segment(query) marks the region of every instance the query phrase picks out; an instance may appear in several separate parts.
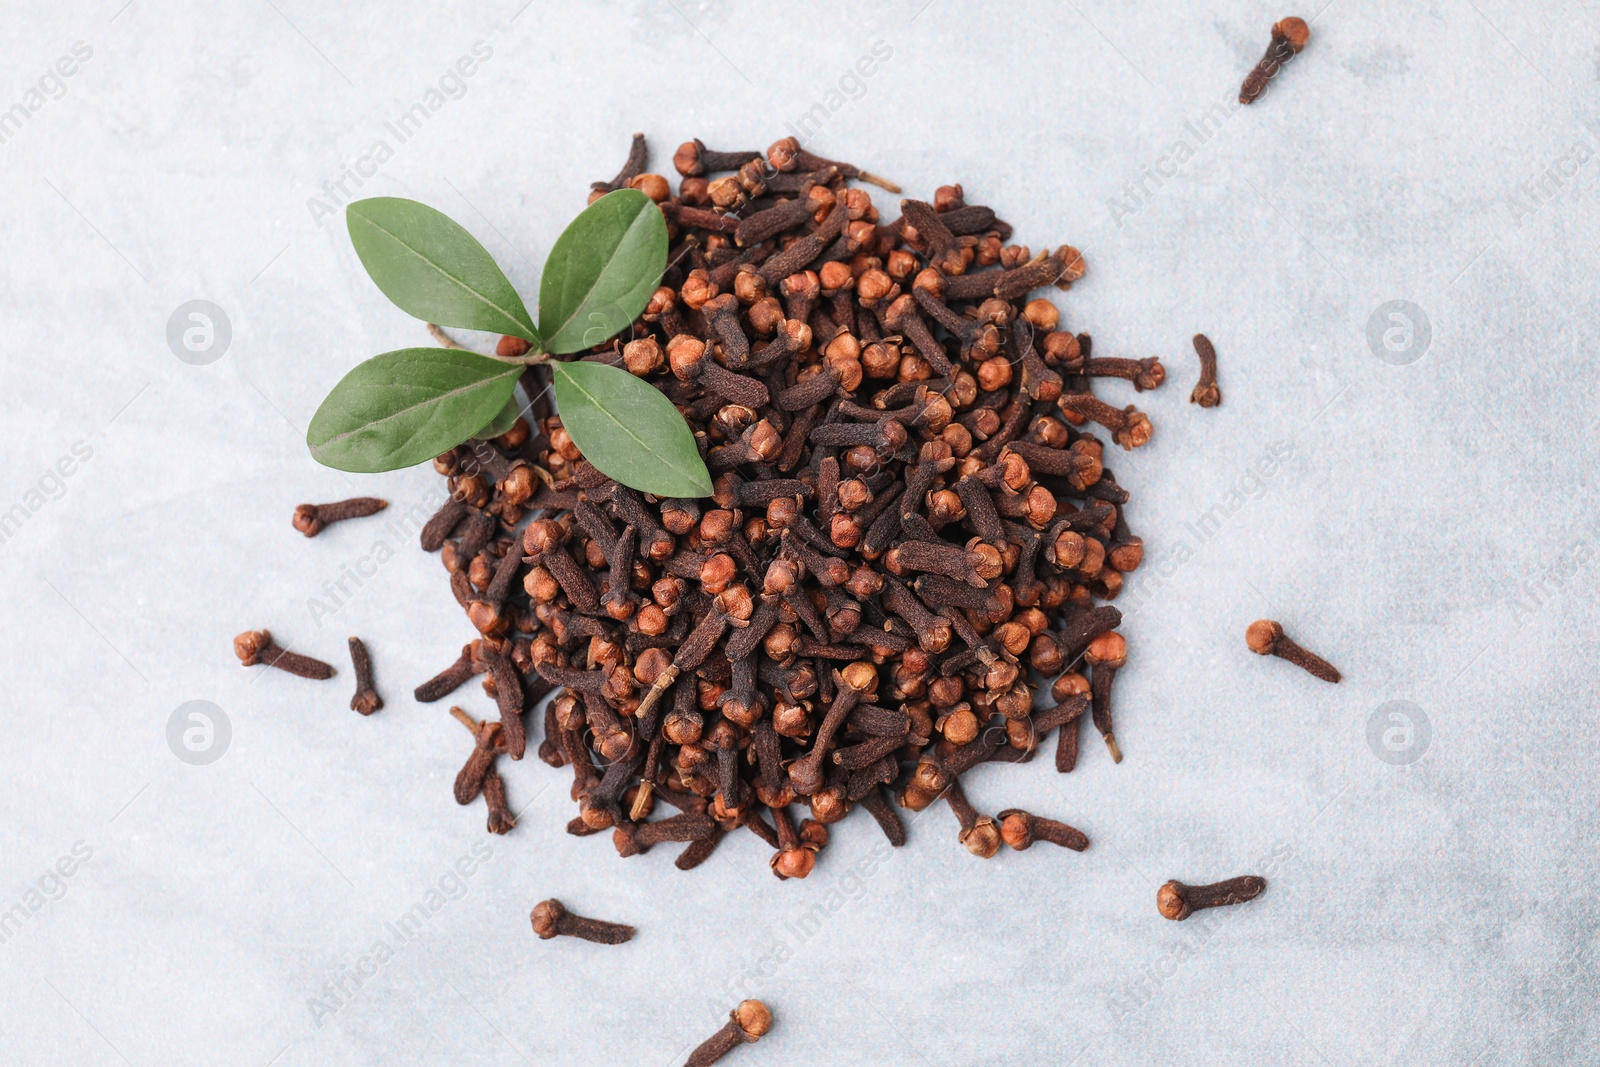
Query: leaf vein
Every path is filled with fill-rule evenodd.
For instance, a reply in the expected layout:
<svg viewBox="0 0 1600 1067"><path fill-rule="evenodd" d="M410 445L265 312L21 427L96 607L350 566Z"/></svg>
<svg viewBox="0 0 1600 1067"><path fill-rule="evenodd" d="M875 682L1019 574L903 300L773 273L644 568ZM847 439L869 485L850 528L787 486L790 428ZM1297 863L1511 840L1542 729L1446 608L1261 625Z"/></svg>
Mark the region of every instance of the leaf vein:
<svg viewBox="0 0 1600 1067"><path fill-rule="evenodd" d="M409 244L392 231L367 215L358 213L356 217L386 235L396 243L431 267L442 276L479 301L503 315L507 320L525 328L537 336L537 332L530 323L526 323L509 310L500 306L451 273L439 264Z"/></svg>
<svg viewBox="0 0 1600 1067"><path fill-rule="evenodd" d="M557 337L578 320L578 316L584 311L591 296L602 288L602 284L614 270L622 270L622 261L625 257L614 255L608 259L592 282L583 292L569 314L561 321L556 329L548 331L551 338ZM637 213L624 232L622 239L616 243L619 248L632 236L635 229L645 217L643 211Z"/></svg>
<svg viewBox="0 0 1600 1067"><path fill-rule="evenodd" d="M603 415L621 429L641 447L645 452L654 456L685 477L690 484L698 486L702 480L694 471L684 468L639 437L633 430L603 406L600 401L557 361L551 366L559 373Z"/></svg>
<svg viewBox="0 0 1600 1067"><path fill-rule="evenodd" d="M429 393L421 400L398 409L381 418L371 420L353 429L335 434L318 443L318 447L354 436L403 417L408 413L432 404L441 403L450 398L485 386L489 383L520 373L522 368L518 367L515 370L470 382L443 392Z"/></svg>

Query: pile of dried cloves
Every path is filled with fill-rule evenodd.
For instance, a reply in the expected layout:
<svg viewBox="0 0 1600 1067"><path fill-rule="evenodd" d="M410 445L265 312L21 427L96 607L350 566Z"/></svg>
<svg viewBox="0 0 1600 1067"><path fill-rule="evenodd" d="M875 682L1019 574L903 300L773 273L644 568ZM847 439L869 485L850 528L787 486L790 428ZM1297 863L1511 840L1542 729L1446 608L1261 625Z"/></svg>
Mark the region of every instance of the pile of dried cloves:
<svg viewBox="0 0 1600 1067"><path fill-rule="evenodd" d="M523 715L549 694L537 753L549 766L573 768L574 835L608 831L624 857L663 842L686 842L678 867L703 863L724 834L743 826L771 845L779 878L808 875L834 824L861 805L896 846L905 840L896 805L918 811L943 797L961 821L961 840L980 857L1040 839L1083 848L1078 831L1016 810L1006 830L966 802L959 776L983 762L1027 762L1053 729L1057 770L1073 770L1085 710L1118 760L1111 715L1112 682L1127 653L1113 600L1143 554L1123 515L1129 495L1104 465L1108 446L1091 422L1125 450L1149 441L1148 417L1093 395L1094 378L1124 378L1139 392L1163 383L1160 361L1091 357L1089 336L1065 330L1056 307L1034 291L1069 287L1085 266L1070 245L1037 254L1009 242L1012 228L951 184L886 221L859 180L888 184L850 165L822 159L784 138L765 152L714 152L694 140L674 154L680 188L645 170L646 143L638 136L622 173L593 189L638 188L660 205L672 236L667 274L632 331L580 357L617 364L658 386L685 414L716 483L712 499L656 499L619 484L586 463L551 408L547 368L531 366L522 380L531 408L506 435L461 446L435 460L453 495L422 531L423 548L441 553L455 595L480 636L415 696L438 701L478 673L499 707L499 722L464 720L475 746L455 785L459 803L486 796L495 833L514 826L495 757L522 758L530 742ZM522 354L521 341L503 338L501 355ZM658 800L678 813L651 821Z"/></svg>

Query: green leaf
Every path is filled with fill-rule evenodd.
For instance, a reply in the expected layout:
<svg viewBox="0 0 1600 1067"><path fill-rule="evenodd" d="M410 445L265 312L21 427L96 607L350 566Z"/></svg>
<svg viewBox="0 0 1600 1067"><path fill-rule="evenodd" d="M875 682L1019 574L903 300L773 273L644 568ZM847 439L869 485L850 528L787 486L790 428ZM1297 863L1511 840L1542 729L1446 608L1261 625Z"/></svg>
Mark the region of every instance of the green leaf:
<svg viewBox="0 0 1600 1067"><path fill-rule="evenodd" d="M587 207L558 238L545 265L540 292L540 318L547 352L558 354L574 353L602 343L630 325L648 302L665 269L668 241L665 221L658 207L639 190L625 189L611 192Z"/></svg>
<svg viewBox="0 0 1600 1067"><path fill-rule="evenodd" d="M491 422L472 435L475 439L488 440L499 436L510 430L521 413L521 406L514 393L511 397L497 414Z"/></svg>
<svg viewBox="0 0 1600 1067"><path fill-rule="evenodd" d="M597 362L552 362L556 404L564 427L587 460L599 470L627 486L662 497L691 498L710 496L713 490L710 475L701 459L691 430L679 411L658 389L622 368Z"/></svg>
<svg viewBox="0 0 1600 1067"><path fill-rule="evenodd" d="M524 368L461 350L424 347L404 349L378 355L358 365L336 385L315 414L306 435L312 456L324 465L347 471L367 473L398 469L424 462L468 439L505 407Z"/></svg>
<svg viewBox="0 0 1600 1067"><path fill-rule="evenodd" d="M523 302L488 252L462 227L437 210L409 199L381 197L356 201L347 207L347 224L355 250L378 288L404 311L429 323L519 336L538 346L540 337Z"/></svg>

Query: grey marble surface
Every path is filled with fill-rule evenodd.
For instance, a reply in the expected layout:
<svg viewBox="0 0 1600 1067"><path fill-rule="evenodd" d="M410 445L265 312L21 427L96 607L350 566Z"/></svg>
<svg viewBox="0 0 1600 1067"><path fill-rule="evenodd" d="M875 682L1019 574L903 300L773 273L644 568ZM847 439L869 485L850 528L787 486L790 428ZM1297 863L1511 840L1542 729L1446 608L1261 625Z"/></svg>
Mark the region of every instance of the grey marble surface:
<svg viewBox="0 0 1600 1067"><path fill-rule="evenodd" d="M744 994L772 1004L775 1030L730 1062L756 1064L1540 1064L1590 1061L1596 1047L1596 441L1596 198L1600 183L1600 13L1591 0L1335 0L1313 11L1312 44L1250 110L1226 106L1282 9L1258 3L563 4L40 2L8 3L0 36L0 394L1 632L0 1060L20 1064L674 1063ZM1020 804L1082 826L1094 846L971 859L942 804L914 821L910 846L890 854L860 815L841 826L812 879L778 884L754 839L731 838L703 870L680 876L668 851L622 863L606 841L567 837L567 778L530 759L507 770L521 826L499 839L449 797L466 738L441 708L408 697L470 637L436 560L376 519L303 540L287 522L295 503L372 492L405 509L438 491L431 470L345 477L310 460L302 434L322 395L359 359L427 338L364 277L336 209L358 195L406 195L438 206L477 233L524 291L590 182L614 173L633 130L650 133L659 170L682 139L761 147L804 121L817 151L866 163L920 195L956 178L1036 247L1068 240L1085 250L1090 274L1057 302L1106 354L1161 355L1173 380L1138 400L1157 424L1150 446L1112 460L1149 553L1124 598L1131 655L1119 684L1120 766L1089 736L1078 772L1057 777L1048 760L973 774L969 793L984 810ZM1261 900L1177 925L1156 916L1155 887L1250 872L1270 877ZM548 895L641 929L618 950L533 938L526 913ZM236 665L229 639L256 626L342 667L324 685ZM1273 616L1346 672L1335 688L1244 649L1246 623ZM202 364L175 358L168 319L193 299L219 306L232 336ZM389 706L368 720L348 711L347 634L367 638ZM208 765L178 759L168 725L193 700L216 705ZM1216 341L1226 401L1209 413L1187 403L1196 330ZM387 125L420 102L428 118L402 142ZM451 73L476 45L490 53L467 79Z"/></svg>

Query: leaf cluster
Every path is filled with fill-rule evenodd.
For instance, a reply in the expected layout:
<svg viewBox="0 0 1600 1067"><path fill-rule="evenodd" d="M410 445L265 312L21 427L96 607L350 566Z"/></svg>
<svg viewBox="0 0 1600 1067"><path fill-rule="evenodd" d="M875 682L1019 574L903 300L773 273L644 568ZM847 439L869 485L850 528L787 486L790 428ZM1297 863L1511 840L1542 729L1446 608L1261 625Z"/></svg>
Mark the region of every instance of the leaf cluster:
<svg viewBox="0 0 1600 1067"><path fill-rule="evenodd" d="M372 280L401 310L432 324L518 336L531 346L523 357L492 357L450 348L408 348L373 356L347 373L320 406L307 431L307 444L318 462L346 471L379 472L421 463L473 437L495 437L510 428L520 413L513 391L527 364L549 364L557 409L572 440L596 468L626 485L658 496L688 498L710 495L713 487L690 430L679 411L658 389L619 367L604 362L560 360L603 343L630 326L646 305L665 271L668 237L664 219L653 201L636 190L622 188L594 201L562 232L547 261L540 288L537 325L513 286L484 247L461 226L431 207L403 198L372 198L350 204L346 218L353 246Z"/></svg>

